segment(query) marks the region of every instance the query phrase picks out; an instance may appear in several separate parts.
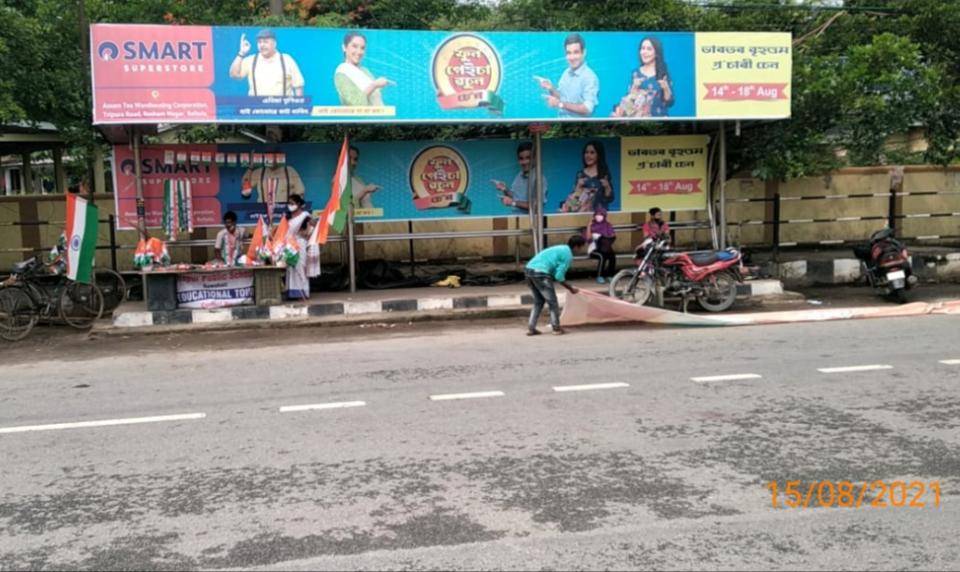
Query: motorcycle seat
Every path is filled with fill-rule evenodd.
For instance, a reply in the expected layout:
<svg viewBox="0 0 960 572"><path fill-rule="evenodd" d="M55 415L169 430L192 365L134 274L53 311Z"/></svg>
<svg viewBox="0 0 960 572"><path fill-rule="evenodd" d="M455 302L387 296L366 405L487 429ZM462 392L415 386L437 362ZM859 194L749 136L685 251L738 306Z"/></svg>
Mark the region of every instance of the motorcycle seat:
<svg viewBox="0 0 960 572"><path fill-rule="evenodd" d="M700 266L704 266L712 264L719 260L718 252L712 251L696 251L690 253L688 255L693 263Z"/></svg>

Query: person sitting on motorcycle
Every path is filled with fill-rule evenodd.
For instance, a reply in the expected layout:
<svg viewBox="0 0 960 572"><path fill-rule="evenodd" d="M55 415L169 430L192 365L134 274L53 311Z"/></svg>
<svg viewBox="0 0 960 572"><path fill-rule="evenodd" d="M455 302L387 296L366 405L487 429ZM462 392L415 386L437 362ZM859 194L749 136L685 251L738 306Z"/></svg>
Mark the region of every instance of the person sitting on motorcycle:
<svg viewBox="0 0 960 572"><path fill-rule="evenodd" d="M669 224L663 221L663 211L658 207L649 208L649 216L647 221L641 227L644 239L652 237L656 237L662 234L669 234L670 230Z"/></svg>
<svg viewBox="0 0 960 572"><path fill-rule="evenodd" d="M654 207L648 210L649 215L647 220L641 227L644 241L649 238L656 239L662 235L666 235L668 243L670 230L669 224L663 220L663 211L658 207ZM642 244L635 247L635 251L637 258L642 256L641 250Z"/></svg>

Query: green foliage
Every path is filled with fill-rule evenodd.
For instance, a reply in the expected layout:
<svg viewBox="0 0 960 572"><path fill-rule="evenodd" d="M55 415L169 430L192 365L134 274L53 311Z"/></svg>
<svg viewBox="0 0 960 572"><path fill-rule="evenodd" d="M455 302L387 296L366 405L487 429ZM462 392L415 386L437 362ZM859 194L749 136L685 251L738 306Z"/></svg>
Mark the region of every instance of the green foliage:
<svg viewBox="0 0 960 572"><path fill-rule="evenodd" d="M935 0L846 0L842 11L819 7L814 3L774 2L770 0L729 0L701 5L681 0L621 0L615 3L590 0L502 0L498 3L478 0L286 0L283 15L269 15L269 0L84 0L90 22L158 23L208 25L264 24L286 26L475 30L608 30L789 31L799 43L793 51L792 119L744 124L741 138L730 137L729 172L746 168L763 178L783 179L821 173L842 164L875 164L885 161L925 161L946 164L960 159L960 14L960 2ZM89 78L82 45L79 0L5 0L0 8L0 121L30 120L54 122L72 142L71 155L87 157L93 145L103 144L90 128ZM367 140L438 138L526 137L524 125L454 125L351 127L350 137ZM675 122L667 123L555 125L547 136L565 137L690 132L714 127ZM918 125L925 127L930 148L921 156L888 147L888 137ZM338 126L286 126L286 140L336 140L344 134ZM193 127L180 134L186 141L210 141L231 128ZM846 158L838 158L837 149L847 149Z"/></svg>

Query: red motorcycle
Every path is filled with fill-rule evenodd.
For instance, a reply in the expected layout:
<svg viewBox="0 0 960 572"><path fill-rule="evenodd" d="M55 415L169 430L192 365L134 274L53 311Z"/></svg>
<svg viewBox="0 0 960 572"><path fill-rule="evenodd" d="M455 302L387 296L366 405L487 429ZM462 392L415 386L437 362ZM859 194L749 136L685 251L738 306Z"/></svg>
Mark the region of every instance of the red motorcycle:
<svg viewBox="0 0 960 572"><path fill-rule="evenodd" d="M742 282L741 270L742 256L738 250L732 248L716 251L677 252L669 250L669 235L646 238L637 249L636 268L622 270L611 281L609 289L610 296L641 305L655 298L658 306L662 306L665 297L680 297L684 313L690 301L695 299L701 307L708 311L719 312L729 309L735 302L738 284Z"/></svg>

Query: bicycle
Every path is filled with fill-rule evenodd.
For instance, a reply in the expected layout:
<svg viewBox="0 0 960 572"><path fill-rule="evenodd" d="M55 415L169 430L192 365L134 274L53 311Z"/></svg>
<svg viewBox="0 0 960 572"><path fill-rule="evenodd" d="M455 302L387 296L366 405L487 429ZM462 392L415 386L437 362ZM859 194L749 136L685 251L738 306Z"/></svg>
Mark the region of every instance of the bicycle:
<svg viewBox="0 0 960 572"><path fill-rule="evenodd" d="M120 273L108 268L96 267L92 270L94 275L93 282L102 292L104 300L104 313L108 313L114 310L128 298L128 294L126 282Z"/></svg>
<svg viewBox="0 0 960 572"><path fill-rule="evenodd" d="M84 284L70 280L61 275L42 273L46 267L34 258L13 265L11 276L0 285L0 337L9 341L17 341L25 338L40 320L59 320L76 329L89 329L95 320L100 318L104 309L104 293L94 284Z"/></svg>

